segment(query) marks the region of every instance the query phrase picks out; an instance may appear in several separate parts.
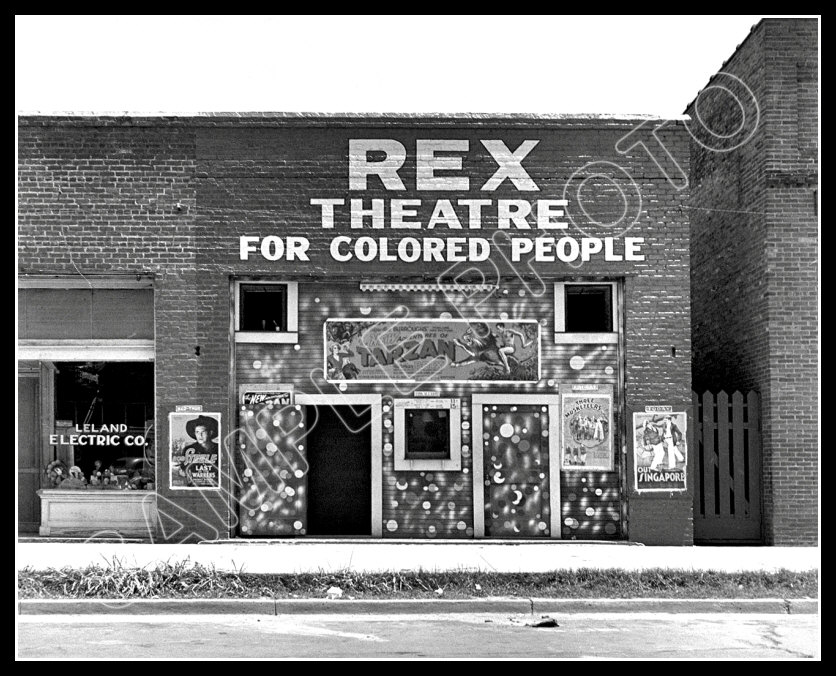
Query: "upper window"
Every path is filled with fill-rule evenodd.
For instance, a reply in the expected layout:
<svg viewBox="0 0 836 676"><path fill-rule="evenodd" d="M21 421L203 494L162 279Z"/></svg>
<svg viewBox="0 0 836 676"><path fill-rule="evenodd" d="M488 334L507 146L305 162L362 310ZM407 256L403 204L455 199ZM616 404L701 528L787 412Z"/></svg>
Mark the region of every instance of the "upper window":
<svg viewBox="0 0 836 676"><path fill-rule="evenodd" d="M565 287L565 331L569 333L593 333L612 332L612 288L609 284L605 285L582 285L569 285Z"/></svg>
<svg viewBox="0 0 836 676"><path fill-rule="evenodd" d="M235 342L268 343L298 343L298 320L297 316L298 286L293 282L253 281L235 281L234 285L235 299Z"/></svg>
<svg viewBox="0 0 836 676"><path fill-rule="evenodd" d="M286 331L287 325L287 290L286 285L244 284L243 282L240 286L240 322L239 329L243 331L262 331L279 332Z"/></svg>
<svg viewBox="0 0 836 676"><path fill-rule="evenodd" d="M617 284L613 283L560 282L555 284L555 334L556 342L577 342L616 343L618 334L618 319Z"/></svg>
<svg viewBox="0 0 836 676"><path fill-rule="evenodd" d="M84 340L111 339L135 340L142 339L149 340L154 338L154 304L153 289L122 288L118 289L98 288L35 288L25 287L18 290L18 315L19 337L23 340L69 339Z"/></svg>
<svg viewBox="0 0 836 676"><path fill-rule="evenodd" d="M67 278L22 277L18 279L18 359L52 362L87 361L152 361L154 357L154 297L153 280L147 277L130 275L117 277L83 278L78 276Z"/></svg>

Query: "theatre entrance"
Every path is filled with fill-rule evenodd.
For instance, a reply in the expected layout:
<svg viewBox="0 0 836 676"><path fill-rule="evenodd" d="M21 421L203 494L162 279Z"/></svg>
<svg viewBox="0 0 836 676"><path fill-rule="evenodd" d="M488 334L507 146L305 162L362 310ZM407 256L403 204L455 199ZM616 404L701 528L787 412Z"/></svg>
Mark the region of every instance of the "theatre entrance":
<svg viewBox="0 0 836 676"><path fill-rule="evenodd" d="M307 407L308 433L306 440L308 469L307 480L307 534L314 536L370 536L372 532L372 438L371 408L359 411L351 406L319 405Z"/></svg>

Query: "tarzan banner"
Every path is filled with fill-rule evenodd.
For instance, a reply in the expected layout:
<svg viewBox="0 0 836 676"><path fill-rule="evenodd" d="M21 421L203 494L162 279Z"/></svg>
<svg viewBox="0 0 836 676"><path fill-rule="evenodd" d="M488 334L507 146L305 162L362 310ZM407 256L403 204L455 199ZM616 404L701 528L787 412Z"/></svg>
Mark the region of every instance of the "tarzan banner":
<svg viewBox="0 0 836 676"><path fill-rule="evenodd" d="M328 319L324 326L325 370L327 381L384 382L537 382L540 377L540 354L539 325L536 320L389 319L374 321L355 319Z"/></svg>
<svg viewBox="0 0 836 676"><path fill-rule="evenodd" d="M561 394L561 469L566 470L604 470L608 471L613 469L613 440L612 391L608 387L606 391L568 392Z"/></svg>

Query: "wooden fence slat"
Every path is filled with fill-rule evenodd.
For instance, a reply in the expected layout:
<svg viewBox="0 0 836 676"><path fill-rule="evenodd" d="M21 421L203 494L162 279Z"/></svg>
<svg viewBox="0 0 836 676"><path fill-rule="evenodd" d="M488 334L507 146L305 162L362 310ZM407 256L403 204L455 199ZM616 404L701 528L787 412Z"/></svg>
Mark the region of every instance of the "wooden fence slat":
<svg viewBox="0 0 836 676"><path fill-rule="evenodd" d="M715 428L714 417L714 398L711 392L706 391L703 395L703 423L702 427L703 443L703 462L704 470L703 483L705 503L705 518L714 518L718 517L715 505L715 469L716 463L713 432Z"/></svg>
<svg viewBox="0 0 836 676"><path fill-rule="evenodd" d="M700 508L702 485L702 480L700 468L700 460L701 452L700 448L701 428L700 400L697 394L692 391L692 397L693 415L692 424L693 428L688 441L689 445L688 452L691 456L688 461L688 468L693 468L692 475L693 487L695 499L694 509L695 515L702 515Z"/></svg>
<svg viewBox="0 0 836 676"><path fill-rule="evenodd" d="M750 391L747 396L749 443L749 474L748 478L750 498L750 517L760 522L760 483L761 469L760 465L761 449L759 410L759 397L756 392Z"/></svg>
<svg viewBox="0 0 836 676"><path fill-rule="evenodd" d="M719 481L716 489L719 493L719 513L721 517L728 517L730 513L730 490L731 478L729 456L730 458L729 439L729 423L728 396L725 391L720 391L717 396L717 452L719 468Z"/></svg>
<svg viewBox="0 0 836 676"><path fill-rule="evenodd" d="M744 427L743 410L744 400L743 396L739 391L735 391L732 396L732 424L733 446L731 450L733 461L734 511L734 519L749 518L750 510L746 500L746 476L744 460Z"/></svg>

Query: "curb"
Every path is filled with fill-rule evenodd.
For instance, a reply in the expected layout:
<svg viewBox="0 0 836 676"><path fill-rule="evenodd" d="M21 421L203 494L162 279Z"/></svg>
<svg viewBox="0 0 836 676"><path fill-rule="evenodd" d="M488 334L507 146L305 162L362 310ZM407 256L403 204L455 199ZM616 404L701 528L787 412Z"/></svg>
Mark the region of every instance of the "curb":
<svg viewBox="0 0 836 676"><path fill-rule="evenodd" d="M487 598L453 600L443 599L361 600L291 599L141 599L133 601L82 599L29 599L19 601L19 615L184 615L203 614L207 615L240 614L279 615L345 614L364 615L484 613L540 614L613 613L709 613L818 614L818 601L814 599L595 599Z"/></svg>
<svg viewBox="0 0 836 676"><path fill-rule="evenodd" d="M711 614L724 613L795 614L818 614L818 601L814 599L780 599L774 598L752 599L647 599L534 599L535 612L540 613L703 613Z"/></svg>

